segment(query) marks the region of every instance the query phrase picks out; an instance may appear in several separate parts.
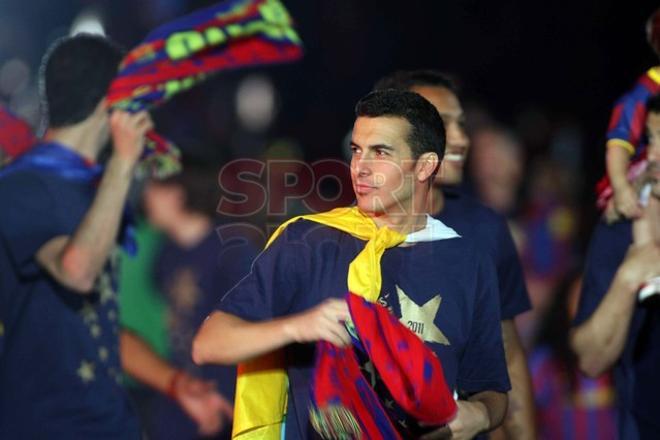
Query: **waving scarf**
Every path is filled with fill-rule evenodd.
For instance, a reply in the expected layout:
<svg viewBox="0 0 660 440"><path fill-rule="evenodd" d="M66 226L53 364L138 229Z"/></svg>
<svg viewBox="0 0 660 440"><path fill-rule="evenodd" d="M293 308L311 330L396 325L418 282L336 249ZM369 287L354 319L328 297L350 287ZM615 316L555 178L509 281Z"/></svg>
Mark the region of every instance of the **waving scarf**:
<svg viewBox="0 0 660 440"><path fill-rule="evenodd" d="M280 439L286 409L288 380L283 367L281 352L275 352L239 366L236 391L233 438L244 439ZM348 287L350 291L370 302L376 301L380 293L382 281L380 266L381 258L386 249L396 246L406 240L406 236L384 227L378 228L371 218L362 213L357 207L340 208L324 213L295 217L281 225L271 237L266 246L270 246L281 234L289 224L300 219L310 220L342 231L367 242L364 248L349 265L348 276ZM446 235L457 236L454 231L447 228ZM419 241L427 241L423 236Z"/></svg>
<svg viewBox="0 0 660 440"><path fill-rule="evenodd" d="M218 71L290 61L298 58L302 55L301 41L293 28L290 16L279 0L231 0L198 11L161 26L150 33L142 43L128 53L122 62L118 75L111 84L106 98L110 107L136 112L162 104L175 95L189 89ZM153 173L161 177L174 173L180 168L179 151L173 144L152 131L148 134L143 163Z"/></svg>
<svg viewBox="0 0 660 440"><path fill-rule="evenodd" d="M99 182L104 170L101 165L88 163L77 153L56 143L51 142L38 145L18 157L6 166L0 170L0 177L19 171L38 171L55 175L67 180L91 185L95 185ZM133 256L137 254L137 243L132 212L126 207L123 214L122 225L119 235L119 243L128 254Z"/></svg>

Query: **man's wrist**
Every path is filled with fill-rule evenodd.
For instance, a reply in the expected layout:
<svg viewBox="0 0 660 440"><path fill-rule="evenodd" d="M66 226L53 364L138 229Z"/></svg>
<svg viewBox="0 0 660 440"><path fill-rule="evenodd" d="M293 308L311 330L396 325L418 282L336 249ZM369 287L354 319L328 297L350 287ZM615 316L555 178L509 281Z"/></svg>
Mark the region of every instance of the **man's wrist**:
<svg viewBox="0 0 660 440"><path fill-rule="evenodd" d="M291 315L280 320L280 324L282 333L284 340L285 345L292 343L300 342L298 332L296 329L296 324L295 324L297 317L296 315Z"/></svg>
<svg viewBox="0 0 660 440"><path fill-rule="evenodd" d="M172 375L171 379L169 381L167 389L165 394L173 400L178 401L178 384L185 374L183 370L176 370Z"/></svg>
<svg viewBox="0 0 660 440"><path fill-rule="evenodd" d="M117 171L121 175L130 178L134 177L132 176L138 161L134 158L125 157L117 154L118 153L113 153L108 163L108 168Z"/></svg>
<svg viewBox="0 0 660 440"><path fill-rule="evenodd" d="M480 414L479 420L480 420L479 428L479 432L484 432L489 430L491 425L490 419L490 415L487 406L483 402L479 401L473 401L474 407L476 411Z"/></svg>
<svg viewBox="0 0 660 440"><path fill-rule="evenodd" d="M645 280L641 280L636 271L632 271L628 270L628 267L624 266L619 269L616 279L618 285L616 290L621 292L627 295L631 293L636 293L639 289L642 284Z"/></svg>

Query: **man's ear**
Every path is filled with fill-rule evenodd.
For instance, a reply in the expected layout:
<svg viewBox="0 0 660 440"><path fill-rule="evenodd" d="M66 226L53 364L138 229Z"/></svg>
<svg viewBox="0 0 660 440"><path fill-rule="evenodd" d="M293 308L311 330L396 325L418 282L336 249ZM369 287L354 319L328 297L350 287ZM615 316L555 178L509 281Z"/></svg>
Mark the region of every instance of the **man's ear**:
<svg viewBox="0 0 660 440"><path fill-rule="evenodd" d="M437 153L431 152L424 153L418 158L416 166L416 177L419 182L424 182L433 179L438 170L440 163Z"/></svg>

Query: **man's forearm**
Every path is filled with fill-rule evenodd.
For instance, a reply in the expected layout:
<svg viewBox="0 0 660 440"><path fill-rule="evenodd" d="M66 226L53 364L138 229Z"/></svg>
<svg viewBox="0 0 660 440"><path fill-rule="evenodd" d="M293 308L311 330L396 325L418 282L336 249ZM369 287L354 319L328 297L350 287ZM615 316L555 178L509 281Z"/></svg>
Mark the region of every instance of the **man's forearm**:
<svg viewBox="0 0 660 440"><path fill-rule="evenodd" d="M502 321L502 331L508 370L512 388L508 395L509 399L508 408L504 422L500 429L506 433L505 438L510 439L532 439L536 437L534 402L531 379L527 363L526 355L521 343L513 320Z"/></svg>
<svg viewBox="0 0 660 440"><path fill-rule="evenodd" d="M603 300L594 313L588 320L573 330L571 334L571 345L578 357L580 369L591 377L598 376L611 367L621 355L628 335L631 320L636 302L636 296L633 292L638 288L617 274Z"/></svg>
<svg viewBox="0 0 660 440"><path fill-rule="evenodd" d="M115 243L133 173L134 164L113 156L108 163L92 205L85 215L82 221L63 250L60 260L62 268L65 272L73 274L75 279L85 280L84 284L92 284L102 269Z"/></svg>
<svg viewBox="0 0 660 440"><path fill-rule="evenodd" d="M120 354L122 366L126 373L135 379L151 387L164 394L168 393L177 370L171 366L154 352L151 349L148 345L137 336L128 330L122 330L120 337Z"/></svg>
<svg viewBox="0 0 660 440"><path fill-rule="evenodd" d="M269 353L293 342L292 338L286 329L288 317L268 321L256 322L248 322L228 313L220 312L214 312L203 324L193 342L193 360L198 364L212 363L217 364L236 364Z"/></svg>

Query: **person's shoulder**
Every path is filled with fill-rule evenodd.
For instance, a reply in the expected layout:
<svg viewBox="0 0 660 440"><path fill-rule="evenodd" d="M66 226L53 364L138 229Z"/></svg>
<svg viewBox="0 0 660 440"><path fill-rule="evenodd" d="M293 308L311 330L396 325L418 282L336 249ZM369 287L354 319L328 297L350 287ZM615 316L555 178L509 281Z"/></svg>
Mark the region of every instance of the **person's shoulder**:
<svg viewBox="0 0 660 440"><path fill-rule="evenodd" d="M31 170L23 169L14 171L9 168L4 169L0 169L0 186L4 187L8 185L13 185L19 183L31 186L45 185L46 181L44 174L36 170Z"/></svg>
<svg viewBox="0 0 660 440"><path fill-rule="evenodd" d="M475 238L468 234L462 234L457 231L458 235L454 237L431 241L429 243L440 258L453 261L467 261L476 259L482 253L479 249L479 244ZM450 227L450 225L445 225Z"/></svg>
<svg viewBox="0 0 660 440"><path fill-rule="evenodd" d="M452 191L445 191L445 203L449 206L458 208L467 215L473 216L475 220L486 221L495 219L500 220L504 220L503 216L487 206L476 197L463 191L457 190Z"/></svg>
<svg viewBox="0 0 660 440"><path fill-rule="evenodd" d="M52 184L44 174L33 170L20 170L13 172L3 173L0 169L0 199L5 200L19 198L27 200L40 199L50 196Z"/></svg>
<svg viewBox="0 0 660 440"><path fill-rule="evenodd" d="M343 235L349 235L339 230L306 218L300 218L288 224L282 234L285 238L287 242L301 243L303 242L308 244L319 243L329 239L330 240L337 240Z"/></svg>

